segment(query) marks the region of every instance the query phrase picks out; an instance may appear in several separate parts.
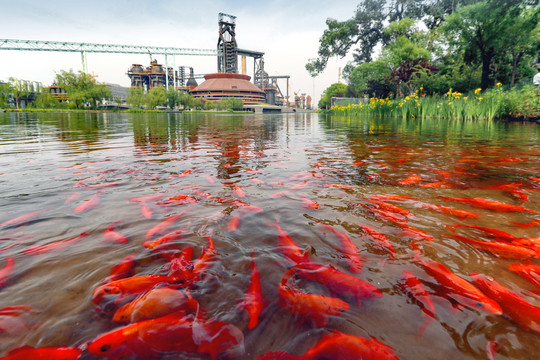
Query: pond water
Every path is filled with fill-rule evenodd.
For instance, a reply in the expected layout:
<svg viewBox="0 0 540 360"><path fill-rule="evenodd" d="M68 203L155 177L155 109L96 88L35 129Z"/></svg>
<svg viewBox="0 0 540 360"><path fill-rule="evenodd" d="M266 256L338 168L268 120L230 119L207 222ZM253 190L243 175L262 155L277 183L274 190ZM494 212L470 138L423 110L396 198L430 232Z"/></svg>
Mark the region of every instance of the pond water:
<svg viewBox="0 0 540 360"><path fill-rule="evenodd" d="M109 296L96 300L95 291L111 273L112 268L131 254L133 261L130 276L170 275L181 260L190 274L192 265L203 269L192 282L172 281L156 285L182 288L196 300L205 318L233 325L243 334L243 345L221 358L251 359L273 350L302 355L324 335L334 331L374 339L390 346L400 359L488 359L492 348L496 359L540 359L540 332L528 329L508 315L492 314L462 300L462 292L429 273L421 263L432 260L444 265L453 273L473 284L470 273L486 274L535 306L540 306L536 285L507 268L513 264L540 265L539 250L529 243L525 247L538 252L518 260L463 239L500 243L500 236L487 228L511 234L511 240L539 237L540 189L540 126L527 123L478 122L333 117L315 114L231 115L226 114L0 113L0 309L22 305L16 317L0 310L0 357L19 346L82 346L84 359L96 358L85 349L87 343L109 331L127 325L112 321L116 310L136 295L120 298ZM381 290L359 301L316 276L306 263L357 278ZM248 312L238 305L251 288L252 258L259 273L264 306L255 327L250 328ZM313 293L345 302L347 309L328 316L308 312L305 306L290 304ZM521 207L504 209L465 203L452 198L481 198ZM422 299L403 283L404 270L413 274L427 291ZM165 358L208 359L208 355L181 353L176 350L164 354ZM383 194L399 195L397 201L373 202ZM173 233L161 246L151 242ZM283 290L293 295L291 300L281 300ZM427 298L433 302L433 312L428 311ZM185 248L193 248L192 262ZM458 214L449 208L467 211Z"/></svg>

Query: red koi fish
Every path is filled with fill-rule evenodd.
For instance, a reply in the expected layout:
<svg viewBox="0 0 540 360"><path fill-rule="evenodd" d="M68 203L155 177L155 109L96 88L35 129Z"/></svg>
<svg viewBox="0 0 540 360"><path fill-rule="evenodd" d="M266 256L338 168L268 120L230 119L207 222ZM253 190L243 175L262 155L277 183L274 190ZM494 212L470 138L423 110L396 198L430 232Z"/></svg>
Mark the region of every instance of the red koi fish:
<svg viewBox="0 0 540 360"><path fill-rule="evenodd" d="M540 226L540 220L534 220L528 223L522 223L512 222L512 224L522 227L527 228L534 226Z"/></svg>
<svg viewBox="0 0 540 360"><path fill-rule="evenodd" d="M341 184L323 184L319 186L331 188L337 188L347 190L353 190L357 189L355 187Z"/></svg>
<svg viewBox="0 0 540 360"><path fill-rule="evenodd" d="M100 200L99 196L99 192L95 193L90 199L84 201L76 207L74 208L74 212L83 212L94 208L99 204Z"/></svg>
<svg viewBox="0 0 540 360"><path fill-rule="evenodd" d="M296 189L305 187L308 183L310 181L306 180L304 181L299 183L292 186L291 185L291 189Z"/></svg>
<svg viewBox="0 0 540 360"><path fill-rule="evenodd" d="M436 173L445 179L450 177L450 173L449 173L446 171L434 168L428 167L427 169L432 171Z"/></svg>
<svg viewBox="0 0 540 360"><path fill-rule="evenodd" d="M229 351L243 351L243 334L239 329L230 324L222 322L197 320L195 325L195 318L191 315L185 316L180 311L163 317L142 321L115 329L96 338L88 344L87 350L91 355L116 360L134 357L141 359L151 359L159 357L162 353L181 352L207 354L214 360L220 355L224 356Z"/></svg>
<svg viewBox="0 0 540 360"><path fill-rule="evenodd" d="M38 216L40 214L48 210L48 209L44 210L40 210L31 212L25 215L20 216L10 220L3 222L0 226L4 227L5 226L10 226L18 224L25 223L32 220Z"/></svg>
<svg viewBox="0 0 540 360"><path fill-rule="evenodd" d="M209 175L211 176L206 176L205 179L208 183L213 184L215 183L215 181L213 177L214 176Z"/></svg>
<svg viewBox="0 0 540 360"><path fill-rule="evenodd" d="M421 230L402 222L396 222L396 223L405 236L415 239L423 239L427 241L433 241L434 239L432 236L425 232Z"/></svg>
<svg viewBox="0 0 540 360"><path fill-rule="evenodd" d="M258 324L259 320L259 316L266 306L263 299L261 283L260 282L260 274L256 267L254 258L254 254L252 252L252 259L250 267L252 268L251 279L250 284L246 293L242 301L237 305L242 308L243 308L248 312L249 318L248 328L251 329L255 328Z"/></svg>
<svg viewBox="0 0 540 360"><path fill-rule="evenodd" d="M349 309L349 305L340 299L316 294L308 294L297 290L293 290L284 285L278 285L278 290L280 298L279 304L293 314L303 318L312 320L317 327L324 327L328 320L329 316L338 316Z"/></svg>
<svg viewBox="0 0 540 360"><path fill-rule="evenodd" d="M488 251L494 255L502 258L523 260L532 258L536 256L536 252L534 250L524 247L501 242L493 241L482 241L470 239L456 234L455 233L452 237L458 240L466 242L471 244L475 247Z"/></svg>
<svg viewBox="0 0 540 360"><path fill-rule="evenodd" d="M107 229L103 232L103 236L108 242L119 243L125 243L129 242L129 239L124 235L114 230L114 225L118 223L119 222L115 222L107 227Z"/></svg>
<svg viewBox="0 0 540 360"><path fill-rule="evenodd" d="M295 271L300 277L307 279L316 281L324 285L334 294L345 297L354 297L360 307L363 299L379 298L383 296L380 289L356 277L343 272L330 266L326 266L307 262L292 267L291 270Z"/></svg>
<svg viewBox="0 0 540 360"><path fill-rule="evenodd" d="M415 197L402 195L386 194L373 194L375 195L370 195L369 198L374 200L391 201L400 201L415 200L419 200L419 199Z"/></svg>
<svg viewBox="0 0 540 360"><path fill-rule="evenodd" d="M408 222L408 218L390 211L377 208L372 208L365 204L360 204L364 207L370 211L379 219L383 221L388 221L396 223Z"/></svg>
<svg viewBox="0 0 540 360"><path fill-rule="evenodd" d="M3 357L2 360L26 360L30 359L35 360L77 360L83 351L81 349L73 347L47 347L35 348L25 345L24 346L11 350L6 357Z"/></svg>
<svg viewBox="0 0 540 360"><path fill-rule="evenodd" d="M180 195L173 197L170 198L166 200L156 203L158 205L170 205L172 204L177 205L194 204L198 201L194 198L186 194L180 194Z"/></svg>
<svg viewBox="0 0 540 360"><path fill-rule="evenodd" d="M8 284L9 280L9 279L12 275L14 271L14 269L15 261L10 257L6 257L6 265L1 269L0 270L0 288L4 287Z"/></svg>
<svg viewBox="0 0 540 360"><path fill-rule="evenodd" d="M509 265L508 269L516 273L528 281L540 288L540 265L524 264L514 264L510 266Z"/></svg>
<svg viewBox="0 0 540 360"><path fill-rule="evenodd" d="M151 241L152 240L147 240L142 243L143 246L149 249L154 249L158 247L162 247L168 244L177 240L181 239L183 234L190 229L188 228L184 228L182 229L176 230L165 235L155 240Z"/></svg>
<svg viewBox="0 0 540 360"><path fill-rule="evenodd" d="M141 215L146 218L152 218L153 213L152 212L152 211L147 204L143 202L142 204L141 202Z"/></svg>
<svg viewBox="0 0 540 360"><path fill-rule="evenodd" d="M162 198L164 196L161 194L155 194L157 195L152 195L141 197L131 198L126 201L137 202L149 202L158 200Z"/></svg>
<svg viewBox="0 0 540 360"><path fill-rule="evenodd" d="M32 312L37 312L38 310L32 306L24 305L19 305L15 306L11 306L0 309L0 333L9 337L14 336L20 336L26 334L35 327L36 323L32 324Z"/></svg>
<svg viewBox="0 0 540 360"><path fill-rule="evenodd" d="M86 182L98 180L104 177L104 175L100 175L98 176L81 180L74 184L73 187L79 187L83 186Z"/></svg>
<svg viewBox="0 0 540 360"><path fill-rule="evenodd" d="M392 348L374 338L368 339L343 333L338 331L334 331L326 334L312 347L303 355L298 356L289 354L281 351L267 353L259 356L255 360L318 360L322 359L343 360L359 359L386 360L400 360L394 352Z"/></svg>
<svg viewBox="0 0 540 360"><path fill-rule="evenodd" d="M411 217L412 215L409 211L395 205L387 203L383 201L369 198L365 199L370 203L376 206L380 209L387 211L388 211L399 214L406 217Z"/></svg>
<svg viewBox="0 0 540 360"><path fill-rule="evenodd" d="M148 233L144 236L148 238L156 234L160 234L161 233L166 229L171 226L181 218L187 211L188 210L185 210L180 213L176 215L170 217L158 224L146 232Z"/></svg>
<svg viewBox="0 0 540 360"><path fill-rule="evenodd" d="M120 303L126 298L133 295L138 295L151 289L155 286L162 283L168 283L168 276L160 275L144 275L140 276L136 276L118 280L99 286L93 291L92 303L98 304L107 296L112 295L117 296L115 303Z"/></svg>
<svg viewBox="0 0 540 360"><path fill-rule="evenodd" d="M347 260L349 265L349 268L352 272L357 273L361 272L363 265L363 259L359 254L359 250L357 246L352 241L347 234L344 233L337 230L331 226L326 224L321 224L325 229L332 232L337 236L340 241L340 245L337 249L346 255Z"/></svg>
<svg viewBox="0 0 540 360"><path fill-rule="evenodd" d="M436 181L438 182L433 182L421 184L419 185L420 187L429 188L440 188L445 189L454 188L455 186L455 184L447 182L448 181Z"/></svg>
<svg viewBox="0 0 540 360"><path fill-rule="evenodd" d="M125 257L122 261L111 268L110 276L106 277L103 282L104 284L108 283L125 278L133 276L136 263L135 259L136 255L132 254Z"/></svg>
<svg viewBox="0 0 540 360"><path fill-rule="evenodd" d="M194 171L190 169L189 169L187 170L186 170L182 173L177 176L181 178L190 174Z"/></svg>
<svg viewBox="0 0 540 360"><path fill-rule="evenodd" d="M486 356L487 354L489 360L495 360L495 356L500 348L501 346L501 344L493 340L490 340L486 345Z"/></svg>
<svg viewBox="0 0 540 360"><path fill-rule="evenodd" d="M242 198L246 196L246 192L239 186L240 185L234 184L233 188L235 189L233 191L235 195Z"/></svg>
<svg viewBox="0 0 540 360"><path fill-rule="evenodd" d="M540 183L540 178L532 177L533 176L527 178L531 180L532 180L536 182Z"/></svg>
<svg viewBox="0 0 540 360"><path fill-rule="evenodd" d="M309 261L307 253L304 253L301 248L297 245L283 228L279 225L279 221L277 219L275 224L268 223L268 225L273 226L278 232L278 247L282 254L284 255L292 261L297 264L307 261Z"/></svg>
<svg viewBox="0 0 540 360"><path fill-rule="evenodd" d="M433 303L429 294L423 285L418 278L416 278L411 272L404 270L402 278L402 286L406 292L410 294L418 304L421 308L423 314L427 316L425 322L419 327L418 336L421 337L426 329L431 323L435 315L435 311Z"/></svg>
<svg viewBox="0 0 540 360"><path fill-rule="evenodd" d="M456 198L452 197L440 196L440 198L444 200L457 202L464 203L471 206L479 208L497 211L504 212L516 212L520 211L525 212L537 213L537 211L524 208L524 207L507 204L482 198Z"/></svg>
<svg viewBox="0 0 540 360"><path fill-rule="evenodd" d="M204 236L208 241L208 245L204 250L201 256L194 262L193 267L193 273L195 281L199 280L202 276L211 266L217 254L217 251L214 242L210 236Z"/></svg>
<svg viewBox="0 0 540 360"><path fill-rule="evenodd" d="M64 201L64 204L70 203L70 202L78 200L81 196L81 193L79 192L74 192L71 196Z"/></svg>
<svg viewBox="0 0 540 360"><path fill-rule="evenodd" d="M475 273L471 273L469 276L473 279L474 283L486 294L498 303L502 309L505 316L517 323L520 327L527 330L531 330L537 333L540 333L540 308L533 305L521 297L512 292L505 287L494 281L493 278Z"/></svg>
<svg viewBox="0 0 540 360"><path fill-rule="evenodd" d="M70 239L57 241L44 245L38 245L29 247L25 249L25 254L30 255L39 255L55 250L66 247L75 243L79 241L90 234L83 232L78 236Z"/></svg>
<svg viewBox="0 0 540 360"><path fill-rule="evenodd" d="M403 185L413 185L418 183L423 180L422 179L419 175L415 174L411 174L411 175L404 179L398 182L398 184Z"/></svg>
<svg viewBox="0 0 540 360"><path fill-rule="evenodd" d="M396 253L392 243L385 235L366 225L359 225L362 229L368 233L368 234L375 242L376 247L377 247L389 253L390 253L392 259L395 258Z"/></svg>
<svg viewBox="0 0 540 360"><path fill-rule="evenodd" d="M449 215L458 217L463 219L466 218L479 218L478 214L469 211L453 208L440 205L436 205L424 203L423 202L420 206L421 208Z"/></svg>
<svg viewBox="0 0 540 360"><path fill-rule="evenodd" d="M128 322L133 323L145 320L158 318L176 312L181 312L186 315L197 311L199 304L186 290L179 290L165 287L163 288L153 289L141 295L132 301L119 308L115 313L113 317L113 321L118 322Z"/></svg>
<svg viewBox="0 0 540 360"><path fill-rule="evenodd" d="M470 307L478 309L491 314L500 315L502 314L502 310L499 304L488 297L472 284L466 280L456 275L443 265L433 260L423 260L417 256L416 260L424 269L432 277L445 289L448 295L459 303Z"/></svg>
<svg viewBox="0 0 540 360"><path fill-rule="evenodd" d="M300 196L302 200L302 204L303 208L317 210L315 209L319 209L319 204L316 202L304 196L300 195Z"/></svg>
<svg viewBox="0 0 540 360"><path fill-rule="evenodd" d="M453 229L458 228L470 228L482 231L484 233L489 236L493 238L499 239L511 242L518 239L513 235L503 231L491 228L488 228L480 226L472 225L460 224L456 224L447 226L449 230L455 233Z"/></svg>
<svg viewBox="0 0 540 360"><path fill-rule="evenodd" d="M189 246L184 248L180 254L169 261L169 275L170 281L177 282L185 282L193 280L194 277L193 270L192 258L193 254L193 247Z"/></svg>

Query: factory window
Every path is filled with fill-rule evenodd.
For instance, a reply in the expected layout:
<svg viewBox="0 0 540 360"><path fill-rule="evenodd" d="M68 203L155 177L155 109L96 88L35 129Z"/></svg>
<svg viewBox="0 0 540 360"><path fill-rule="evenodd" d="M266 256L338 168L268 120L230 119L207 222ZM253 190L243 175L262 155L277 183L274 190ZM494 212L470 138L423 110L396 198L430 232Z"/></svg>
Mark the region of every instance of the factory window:
<svg viewBox="0 0 540 360"><path fill-rule="evenodd" d="M237 86L232 86L232 89L237 89Z"/></svg>

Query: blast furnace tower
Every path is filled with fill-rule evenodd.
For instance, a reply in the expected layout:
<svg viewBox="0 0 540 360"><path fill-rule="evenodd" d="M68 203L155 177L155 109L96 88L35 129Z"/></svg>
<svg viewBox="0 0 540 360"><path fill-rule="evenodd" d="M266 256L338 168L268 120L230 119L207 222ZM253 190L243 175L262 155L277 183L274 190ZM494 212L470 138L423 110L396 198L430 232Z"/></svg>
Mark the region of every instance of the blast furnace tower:
<svg viewBox="0 0 540 360"><path fill-rule="evenodd" d="M218 18L219 22L219 35L217 47L218 51L218 72L223 73L238 73L238 49L235 37L235 25L236 16L220 13Z"/></svg>

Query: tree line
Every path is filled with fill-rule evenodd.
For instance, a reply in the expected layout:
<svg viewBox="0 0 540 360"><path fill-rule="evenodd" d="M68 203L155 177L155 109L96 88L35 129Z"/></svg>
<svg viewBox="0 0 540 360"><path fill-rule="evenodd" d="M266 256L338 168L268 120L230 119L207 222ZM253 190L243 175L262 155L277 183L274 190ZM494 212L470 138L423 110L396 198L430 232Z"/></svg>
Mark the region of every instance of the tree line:
<svg viewBox="0 0 540 360"><path fill-rule="evenodd" d="M394 97L407 96L422 88L421 93L425 95L444 94L450 89L464 93L496 87L500 83L508 88L532 83L533 76L538 72L540 47L540 6L537 0L389 0L383 3L377 0L363 0L358 6L352 18L342 21L326 19L327 28L320 39L318 57L308 61L306 68L313 77L325 70L329 58L334 56L343 57L352 53L353 59L344 69L343 73L347 84L334 84L328 88L318 107L328 107L331 96L364 97Z"/></svg>

